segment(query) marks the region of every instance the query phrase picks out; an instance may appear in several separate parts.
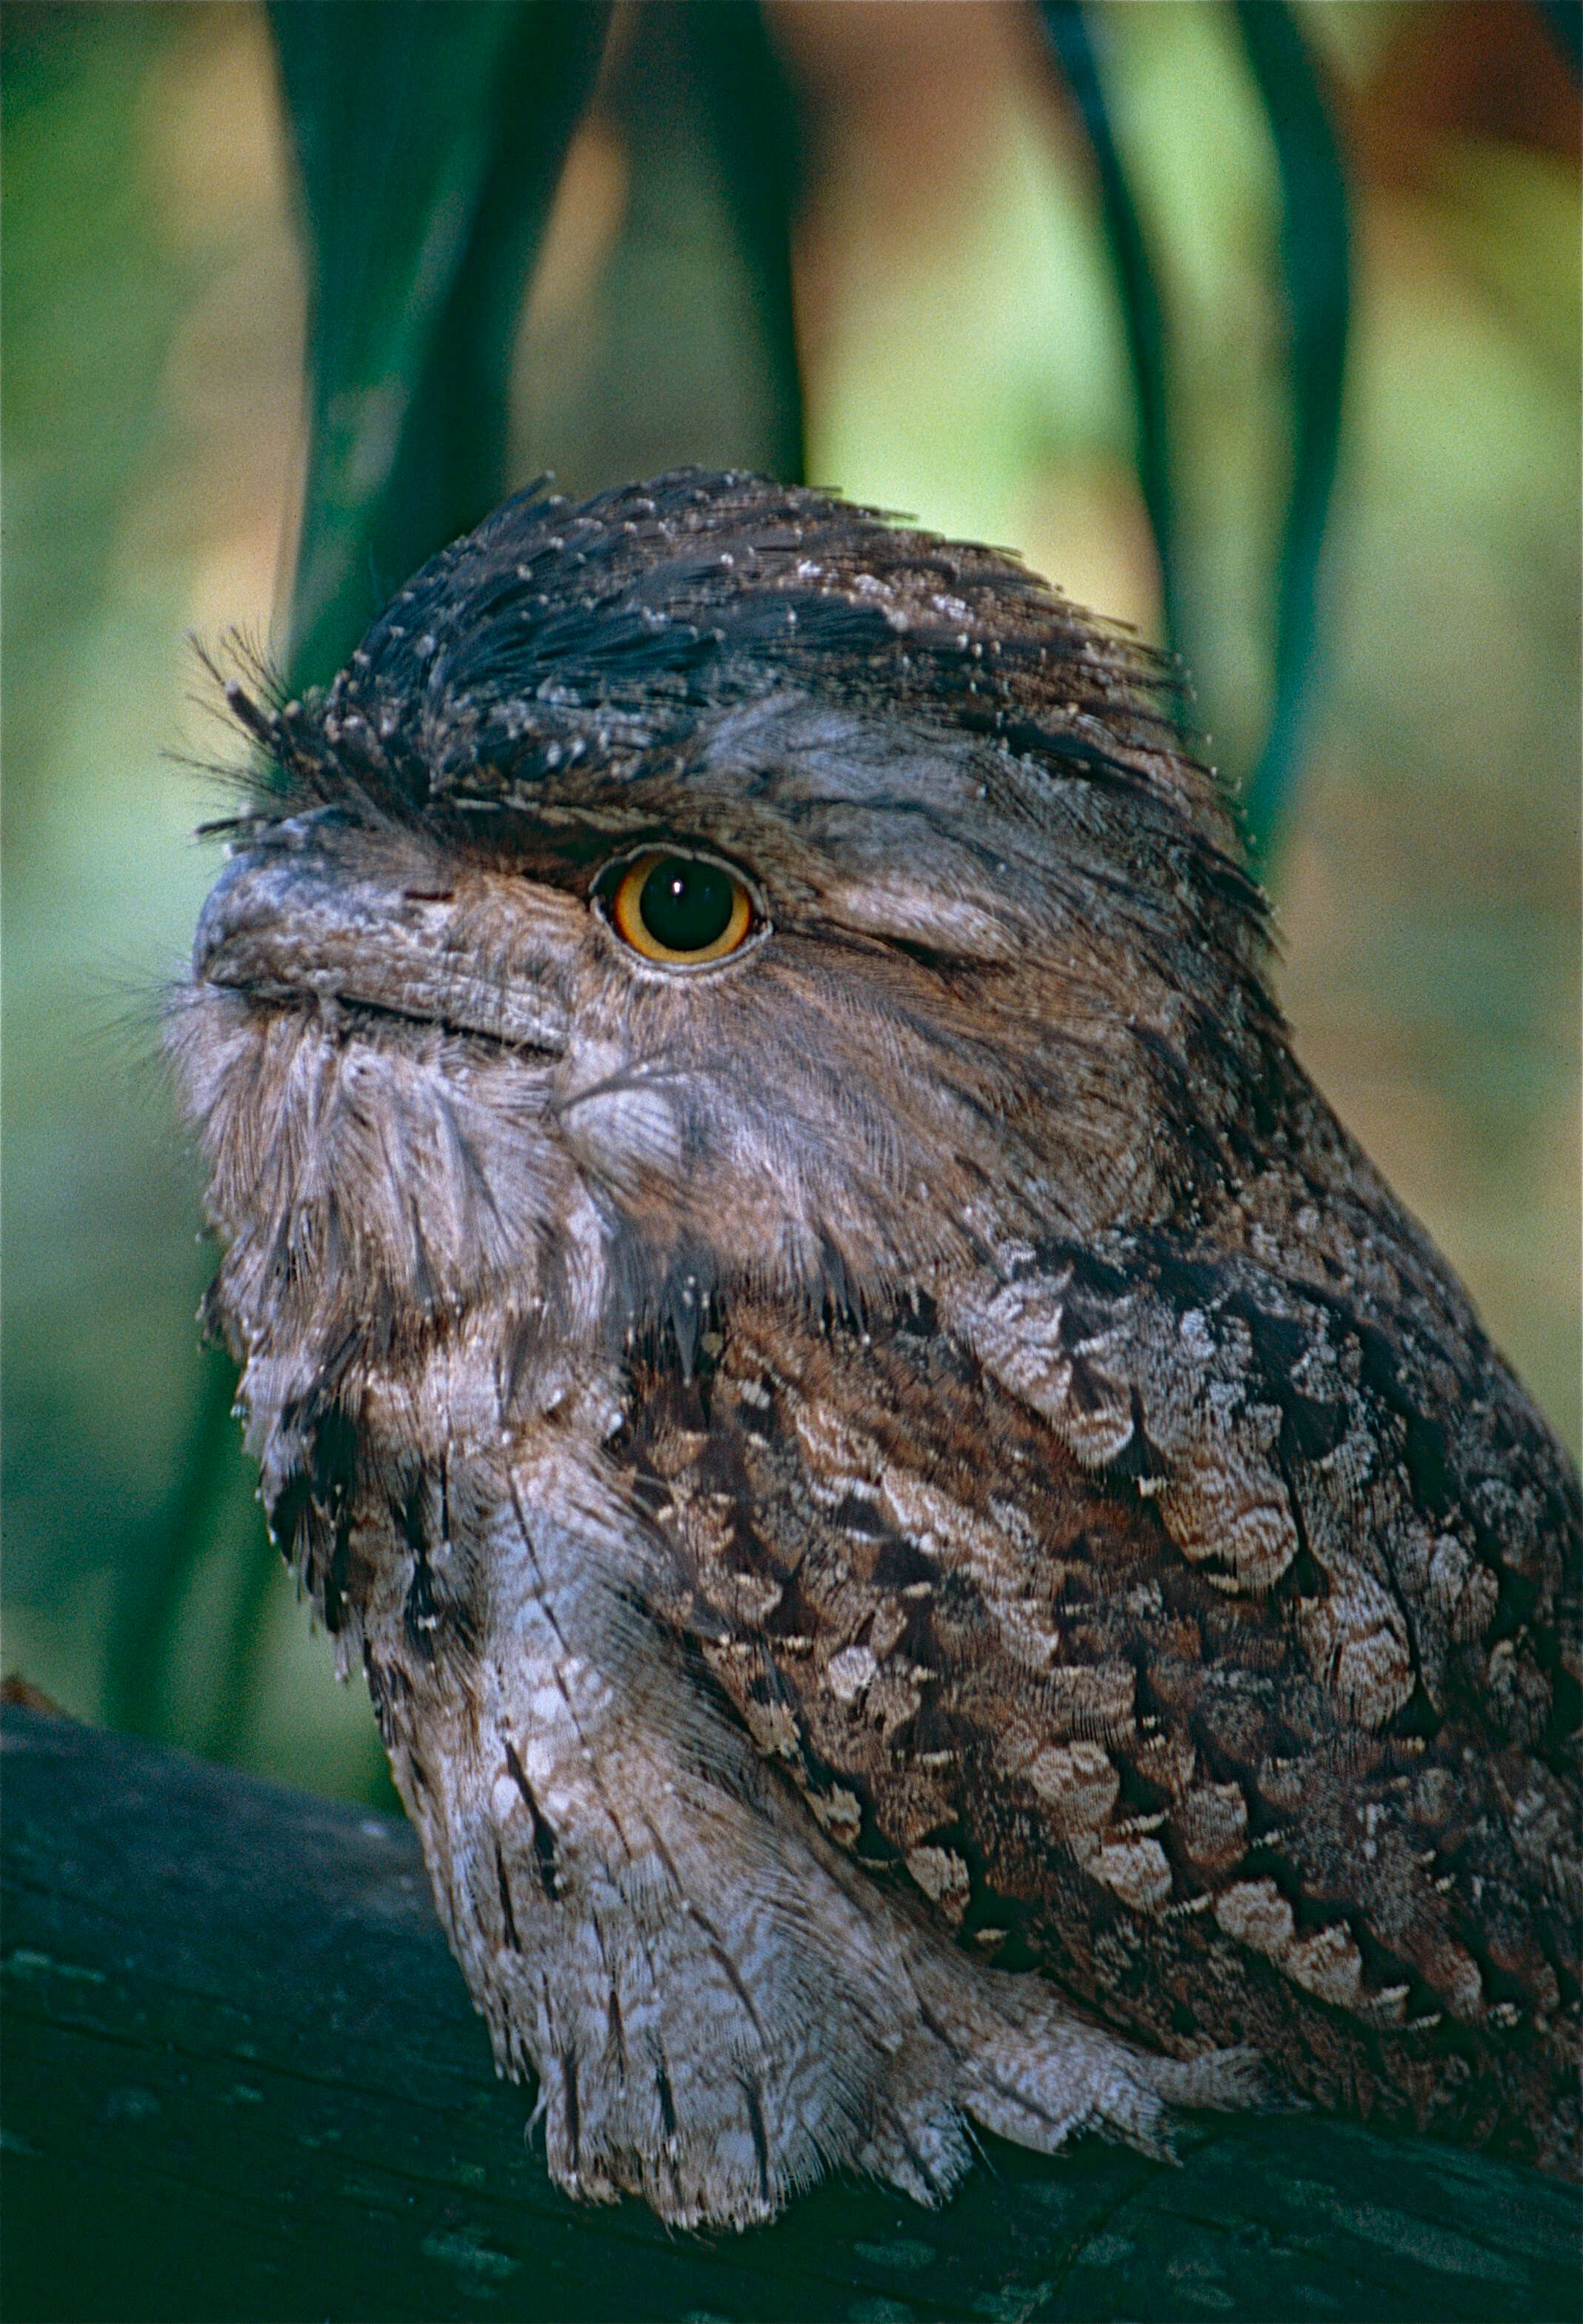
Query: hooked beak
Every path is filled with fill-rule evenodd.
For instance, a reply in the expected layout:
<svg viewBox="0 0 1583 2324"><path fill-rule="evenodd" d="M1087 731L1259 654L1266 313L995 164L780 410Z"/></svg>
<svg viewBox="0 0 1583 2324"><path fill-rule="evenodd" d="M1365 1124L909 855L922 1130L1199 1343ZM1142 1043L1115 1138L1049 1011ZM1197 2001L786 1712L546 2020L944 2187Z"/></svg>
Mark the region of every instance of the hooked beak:
<svg viewBox="0 0 1583 2324"><path fill-rule="evenodd" d="M233 989L261 1000L359 1009L478 1038L514 1049L560 1055L569 1034L564 970L586 935L586 908L573 897L512 876L449 861L415 834L373 832L350 823L339 808L322 808L276 824L232 858L208 894L199 917L192 956L194 982Z"/></svg>

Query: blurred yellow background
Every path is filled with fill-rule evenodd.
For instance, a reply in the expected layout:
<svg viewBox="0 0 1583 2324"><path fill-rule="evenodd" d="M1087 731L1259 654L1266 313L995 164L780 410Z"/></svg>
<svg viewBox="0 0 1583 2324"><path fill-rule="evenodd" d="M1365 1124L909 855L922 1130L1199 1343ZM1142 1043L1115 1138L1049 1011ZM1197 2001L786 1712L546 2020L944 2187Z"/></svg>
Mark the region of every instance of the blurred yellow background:
<svg viewBox="0 0 1583 2324"><path fill-rule="evenodd" d="M75 1712L106 1716L115 1637L170 1512L198 1385L199 1195L158 1056L159 993L179 969L216 858L190 839L216 787L169 758L238 755L197 706L190 632L280 636L301 475L302 276L267 27L255 5L9 6L5 14L5 1659ZM1282 995L1315 1077L1465 1276L1488 1325L1574 1451L1579 1444L1579 196L1576 89L1525 0L1312 0L1299 8L1342 128L1356 213L1354 333L1337 502L1324 573L1327 666L1292 822L1273 866ZM992 0L782 0L768 16L809 127L810 184L795 247L810 478L958 533L1013 546L1077 598L1157 631L1159 577L1135 479L1125 337L1082 145L1023 12ZM1122 142L1173 321L1173 422L1199 718L1233 769L1251 762L1268 705L1270 575L1284 444L1272 153L1224 0L1097 6ZM676 460L737 456L745 423L730 355L732 280L718 218L643 201L637 143L607 88L576 139L523 318L514 374L514 469L579 492ZM361 1683L343 1691L271 1550L238 1457L226 1520L187 1583L151 1723L175 1739L329 1790L375 1796L383 1769ZM666 394L623 361L634 310L655 281L678 339ZM236 1685L237 1605L263 1638L245 1691Z"/></svg>

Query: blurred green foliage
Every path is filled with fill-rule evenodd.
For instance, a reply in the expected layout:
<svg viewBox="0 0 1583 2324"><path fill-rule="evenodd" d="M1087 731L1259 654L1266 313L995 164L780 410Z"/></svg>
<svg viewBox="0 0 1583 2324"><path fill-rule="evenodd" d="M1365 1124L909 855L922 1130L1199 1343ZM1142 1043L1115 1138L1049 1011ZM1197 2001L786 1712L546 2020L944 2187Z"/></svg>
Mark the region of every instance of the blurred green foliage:
<svg viewBox="0 0 1583 2324"><path fill-rule="evenodd" d="M509 377L515 322L571 136L597 71L608 10L588 0L468 0L462 5L385 0L375 25L360 0L283 1L270 12L290 141L297 171L310 276L308 462L294 594L291 656L292 683L328 682L356 644L371 615L370 567L394 586L439 547L476 524L504 490L509 427Z"/></svg>
<svg viewBox="0 0 1583 2324"><path fill-rule="evenodd" d="M183 636L239 620L293 650L280 586L305 479L309 508L294 644L299 670L322 671L422 550L541 466L575 493L686 458L795 469L955 531L1012 542L1079 595L1164 633L1157 538L1170 549L1171 620L1226 765L1246 775L1273 731L1294 767L1310 603L1328 613L1330 648L1278 875L1285 997L1318 1077L1465 1271L1495 1333L1577 1445L1578 190L1570 87L1521 0L1447 12L1425 0L1315 0L1292 14L1192 0L1044 12L1066 19L1067 97L1029 7L620 6L589 115L601 12L581 1L276 9L307 202L298 200L262 10L178 4L5 9L4 322L5 473L5 1658L68 1704L324 1787L372 1797L385 1781L362 1690L339 1691L263 1534L219 1359L196 1347L198 1190L158 1061L158 988L178 967L213 860L185 844L208 795L162 752L236 753L182 698L197 675ZM1352 359L1338 405L1336 230L1296 232L1340 193L1324 161L1328 119L1340 123L1357 265ZM1478 39L1530 75L1528 112L1480 115ZM1322 567L1313 522L1338 413L1338 503ZM1092 66L1099 112L1070 104L1074 20ZM314 384L303 408L304 314L314 312ZM370 101L389 134L360 152Z"/></svg>

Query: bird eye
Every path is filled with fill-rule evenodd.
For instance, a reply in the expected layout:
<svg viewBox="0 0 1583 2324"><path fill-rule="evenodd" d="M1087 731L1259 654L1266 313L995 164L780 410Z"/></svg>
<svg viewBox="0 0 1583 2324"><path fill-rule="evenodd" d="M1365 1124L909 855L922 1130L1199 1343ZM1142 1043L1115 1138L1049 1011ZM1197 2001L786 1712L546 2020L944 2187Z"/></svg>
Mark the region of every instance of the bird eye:
<svg viewBox="0 0 1583 2324"><path fill-rule="evenodd" d="M662 963L697 965L724 958L739 947L752 930L754 908L744 882L722 864L702 858L658 851L644 853L624 868L610 900L610 918L618 935L644 958Z"/></svg>

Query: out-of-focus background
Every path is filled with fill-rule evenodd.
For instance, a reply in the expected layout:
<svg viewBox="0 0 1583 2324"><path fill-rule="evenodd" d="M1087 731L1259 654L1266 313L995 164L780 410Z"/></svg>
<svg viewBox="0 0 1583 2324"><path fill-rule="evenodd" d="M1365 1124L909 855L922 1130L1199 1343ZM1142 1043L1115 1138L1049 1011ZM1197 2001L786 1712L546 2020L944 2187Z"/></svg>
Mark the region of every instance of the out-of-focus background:
<svg viewBox="0 0 1583 2324"><path fill-rule="evenodd" d="M329 1791L384 1797L384 1767L360 1681L342 1689L264 1534L239 1452L215 1477L193 1422L217 1382L192 1318L213 1255L196 1242L199 1194L159 1059L159 994L178 970L216 857L190 839L216 787L171 758L237 755L199 704L190 633L282 638L302 477L304 274L268 19L251 1L4 8L5 798L4 1661L64 1704ZM1352 206L1353 318L1335 502L1320 577L1321 673L1270 875L1282 934L1278 986L1314 1075L1465 1276L1489 1326L1573 1451L1578 1447L1579 119L1559 13L1514 0L1301 0L1294 9L1339 134ZM1022 552L1076 598L1161 634L1161 577L1136 469L1126 332L1088 140L1027 9L988 0L771 0L764 21L804 131L792 275L810 480ZM1273 571L1289 457L1275 161L1235 11L1221 0L1090 6L1113 124L1171 321L1171 446L1183 552L1180 628L1217 756L1245 775L1270 711ZM766 436L761 381L736 357L748 282L668 76L664 13L618 5L594 105L573 138L514 346L511 475L552 468L573 494L684 459L753 459ZM370 571L366 612L403 576Z"/></svg>

